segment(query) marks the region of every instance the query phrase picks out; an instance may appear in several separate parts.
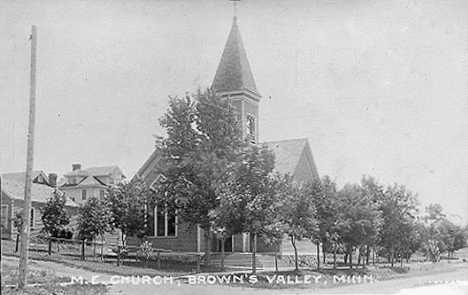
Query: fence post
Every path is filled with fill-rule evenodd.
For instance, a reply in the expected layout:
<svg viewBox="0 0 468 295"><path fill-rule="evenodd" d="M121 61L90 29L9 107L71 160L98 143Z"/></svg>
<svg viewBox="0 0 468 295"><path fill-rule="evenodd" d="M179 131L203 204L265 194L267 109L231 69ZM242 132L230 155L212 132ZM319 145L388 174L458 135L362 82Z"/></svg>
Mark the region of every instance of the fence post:
<svg viewBox="0 0 468 295"><path fill-rule="evenodd" d="M121 252L121 247L119 244L117 247L117 266L120 266Z"/></svg>
<svg viewBox="0 0 468 295"><path fill-rule="evenodd" d="M52 239L53 238L49 237L48 244L48 253L49 257L51 255L52 247Z"/></svg>
<svg viewBox="0 0 468 295"><path fill-rule="evenodd" d="M161 258L160 253L162 252L158 251L157 254L157 268L160 269L161 267Z"/></svg>
<svg viewBox="0 0 468 295"><path fill-rule="evenodd" d="M200 273L201 256L199 255L197 255L197 273Z"/></svg>
<svg viewBox="0 0 468 295"><path fill-rule="evenodd" d="M85 258L85 241L84 239L82 240L81 249L82 247L81 252L81 260L83 260L84 262Z"/></svg>

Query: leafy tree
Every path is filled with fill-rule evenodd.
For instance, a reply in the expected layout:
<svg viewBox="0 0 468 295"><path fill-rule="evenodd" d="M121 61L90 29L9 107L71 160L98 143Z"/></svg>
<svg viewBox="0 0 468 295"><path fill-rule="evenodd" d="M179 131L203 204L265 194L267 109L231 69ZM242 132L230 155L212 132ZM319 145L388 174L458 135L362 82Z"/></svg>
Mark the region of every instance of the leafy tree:
<svg viewBox="0 0 468 295"><path fill-rule="evenodd" d="M16 227L17 233L15 245L15 252L18 252L19 242L20 235L22 231L23 223L23 210L15 212L15 216L10 220L13 222L15 229Z"/></svg>
<svg viewBox="0 0 468 295"><path fill-rule="evenodd" d="M61 235L70 221L69 213L65 206L66 202L66 198L65 194L57 190L55 190L53 194L47 201L44 206L40 210L42 215L41 218L43 225L41 232L45 232L51 237L61 237Z"/></svg>
<svg viewBox="0 0 468 295"><path fill-rule="evenodd" d="M338 192L336 183L328 176L324 176L320 184L321 192L319 193L312 194L315 206L317 210L317 217L319 229L318 236L318 240L322 242L324 263L325 263L325 249L330 248L334 254L334 268L336 268L336 253L341 243L340 235L339 234L342 221L342 217L338 209ZM319 255L319 251L317 251L317 255ZM319 261L319 257L317 257L317 261Z"/></svg>
<svg viewBox="0 0 468 295"><path fill-rule="evenodd" d="M287 175L280 179L280 188L278 191L279 195L278 199L280 203L281 211L280 211L282 223L284 224L285 232L289 237L295 253L295 270L298 271L298 262L296 242L307 237L309 239L317 235L318 229L316 217L316 210L313 201L313 197L310 196L310 188L306 188L306 186L301 186L294 182L291 176Z"/></svg>
<svg viewBox="0 0 468 295"><path fill-rule="evenodd" d="M383 221L382 229L380 235L380 245L383 247L393 267L394 260L394 256L399 253L400 256L407 255L411 255L413 236L415 228L415 223L417 211L417 198L403 186L394 184L394 186L389 186L386 190L383 199L381 200L380 207L382 213Z"/></svg>
<svg viewBox="0 0 468 295"><path fill-rule="evenodd" d="M243 142L241 130L237 120L237 113L228 100L220 97L209 90L203 93L199 91L195 96L193 101L189 95L182 99L176 97L170 99L170 108L160 122L167 132L167 138L158 138L157 147L160 151L166 167L165 173L166 179L158 189L161 203L169 207L176 208L179 216L191 225L199 225L205 231L205 264L209 264L210 257L211 231L214 216L210 213L219 206L219 199L217 193L222 185L229 177L239 149Z"/></svg>
<svg viewBox="0 0 468 295"><path fill-rule="evenodd" d="M357 247L359 249L366 245L372 244L377 239L381 224L381 218L377 203L372 202L371 198L366 193L361 186L356 184L352 185L346 185L339 191L338 196L339 196L337 205L342 215L342 220L339 234L344 244L346 245L350 268L352 268L352 254L353 248Z"/></svg>
<svg viewBox="0 0 468 295"><path fill-rule="evenodd" d="M78 235L80 239L93 239L97 236L104 235L110 228L111 216L111 212L107 203L103 199L92 196L93 197L88 198L85 204L81 205L79 209L78 224L78 229L79 233Z"/></svg>
<svg viewBox="0 0 468 295"><path fill-rule="evenodd" d="M110 219L111 230L117 229L121 230L123 244L126 245L126 238L129 236L137 236L139 239L151 234L151 229L148 225L148 222L152 222L153 218L151 211L147 209L154 207L154 192L147 186L143 180L139 179L131 182L121 183L108 189L103 202L107 204L111 213L111 221Z"/></svg>
<svg viewBox="0 0 468 295"><path fill-rule="evenodd" d="M246 144L239 152L236 162L233 164L229 179L225 184L221 186L218 192L219 206L210 212L215 228L222 228L231 234L246 232L250 234L252 245L252 262L253 272L255 273L256 238L263 238L268 242L274 235L272 226L265 230L271 222L271 217L275 210L275 197L273 180L269 178L274 166L274 154L265 146L261 147L257 145Z"/></svg>
<svg viewBox="0 0 468 295"><path fill-rule="evenodd" d="M433 220L445 217L446 215L442 213L443 209L441 205L437 203L433 203L431 204L425 208L427 215L428 213L427 219Z"/></svg>

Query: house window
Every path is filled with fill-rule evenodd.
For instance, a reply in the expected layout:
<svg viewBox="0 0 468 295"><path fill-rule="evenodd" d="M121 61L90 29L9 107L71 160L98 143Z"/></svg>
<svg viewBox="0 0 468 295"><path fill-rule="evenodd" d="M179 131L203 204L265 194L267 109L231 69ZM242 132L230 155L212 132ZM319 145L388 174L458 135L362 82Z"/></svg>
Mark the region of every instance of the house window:
<svg viewBox="0 0 468 295"><path fill-rule="evenodd" d="M161 210L156 205L155 210L155 237L177 237L177 216L175 210Z"/></svg>
<svg viewBox="0 0 468 295"><path fill-rule="evenodd" d="M69 183L72 184L76 184L76 177L72 177L69 179Z"/></svg>
<svg viewBox="0 0 468 295"><path fill-rule="evenodd" d="M255 136L256 130L255 121L255 117L250 115L247 115L246 128L247 138L250 142L255 143L256 139Z"/></svg>
<svg viewBox="0 0 468 295"><path fill-rule="evenodd" d="M32 208L30 210L30 228L34 228L35 226L35 210L36 209Z"/></svg>
<svg viewBox="0 0 468 295"><path fill-rule="evenodd" d="M2 205L1 208L1 225L6 228L7 228L8 223L8 206L6 205Z"/></svg>
<svg viewBox="0 0 468 295"><path fill-rule="evenodd" d="M158 184L165 181L167 179L163 174L159 174L153 182L150 187L154 189L155 191L158 187Z"/></svg>
<svg viewBox="0 0 468 295"><path fill-rule="evenodd" d="M102 190L101 188L100 192L100 196L102 199L105 195L105 190Z"/></svg>
<svg viewBox="0 0 468 295"><path fill-rule="evenodd" d="M82 192L82 200L86 200L87 196L87 192L86 189L83 189Z"/></svg>

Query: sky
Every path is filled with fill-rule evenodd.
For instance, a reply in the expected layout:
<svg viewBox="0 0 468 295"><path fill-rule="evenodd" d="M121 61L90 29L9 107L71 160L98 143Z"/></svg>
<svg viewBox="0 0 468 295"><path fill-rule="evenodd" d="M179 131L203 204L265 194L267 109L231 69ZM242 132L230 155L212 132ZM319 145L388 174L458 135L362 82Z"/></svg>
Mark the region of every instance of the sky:
<svg viewBox="0 0 468 295"><path fill-rule="evenodd" d="M384 184L403 184L419 197L421 204L439 203L454 222L467 224L468 218L468 3L462 0L445 1L417 0L329 0L301 1L243 0L237 4L238 23L257 87L262 96L259 119L260 141L268 141L308 137L320 175L330 175L340 185L359 182L363 175L372 175ZM168 97L207 88L211 85L232 23L233 4L226 0L174 1L137 0L63 1L4 1L0 5L0 158L0 173L24 171L26 166L30 62L30 33L32 24L38 27L37 72L37 103L34 168L62 175L70 171L72 163L81 163L83 168L101 165L119 165L128 178L132 177L154 150L154 135L165 135L158 121L168 108Z"/></svg>

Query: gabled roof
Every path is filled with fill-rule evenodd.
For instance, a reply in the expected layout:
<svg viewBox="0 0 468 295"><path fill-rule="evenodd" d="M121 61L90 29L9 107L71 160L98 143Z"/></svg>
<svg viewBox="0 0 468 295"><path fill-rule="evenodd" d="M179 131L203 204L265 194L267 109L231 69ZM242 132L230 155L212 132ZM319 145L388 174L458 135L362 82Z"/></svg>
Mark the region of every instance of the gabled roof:
<svg viewBox="0 0 468 295"><path fill-rule="evenodd" d="M244 47L237 22L237 18L234 17L232 26L217 70L212 85L212 89L218 92L233 91L249 91L260 97L251 70Z"/></svg>
<svg viewBox="0 0 468 295"><path fill-rule="evenodd" d="M309 143L307 138L300 139L294 139L278 141L265 142L269 149L273 151L275 155L275 171L284 174L289 174L294 177L297 172L298 174L299 165L302 164L309 170L311 177L317 178L319 177L315 162L313 158Z"/></svg>
<svg viewBox="0 0 468 295"><path fill-rule="evenodd" d="M25 185L23 181L4 178L2 182L2 189L1 187L2 192L6 194L6 196L12 199L20 200L24 200L24 195ZM45 203L54 193L54 189L46 185L34 183L33 182L31 190L31 200L33 201ZM78 205L68 198L67 197L66 205L75 207Z"/></svg>
<svg viewBox="0 0 468 295"><path fill-rule="evenodd" d="M110 174L114 173L114 171L118 169L123 176L123 173L117 165L112 165L110 166L105 166L91 167L85 170L89 175L98 176L106 176Z"/></svg>
<svg viewBox="0 0 468 295"><path fill-rule="evenodd" d="M75 176L88 176L88 172L84 170L78 169L76 170L74 170L64 175L64 176L68 177Z"/></svg>
<svg viewBox="0 0 468 295"><path fill-rule="evenodd" d="M1 175L3 179L18 180L25 181L26 173L25 171L21 172L7 173ZM32 173L32 179L34 180L37 176L42 175L46 181L48 183L49 183L48 176L41 170L33 170Z"/></svg>

